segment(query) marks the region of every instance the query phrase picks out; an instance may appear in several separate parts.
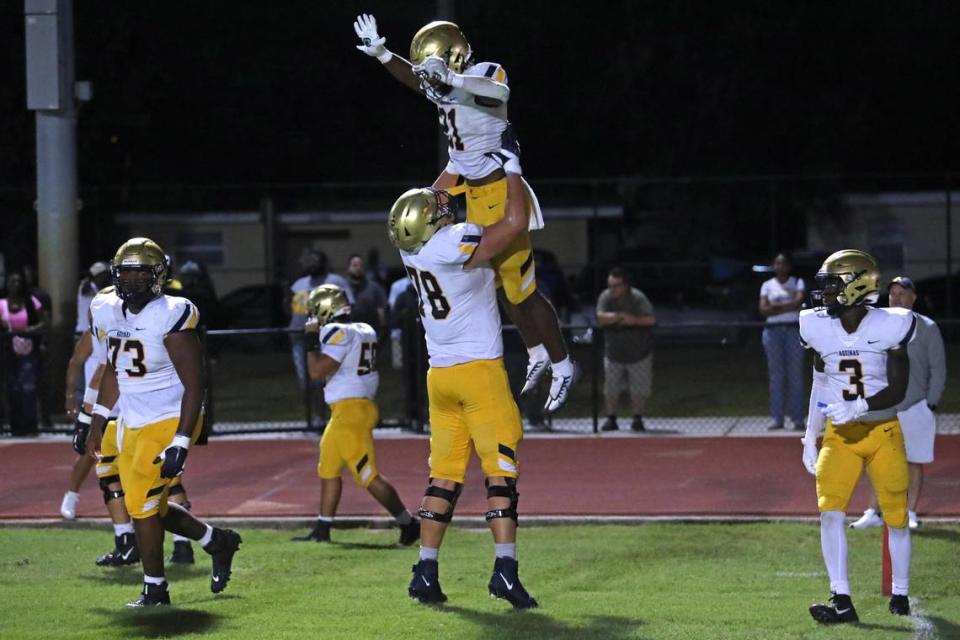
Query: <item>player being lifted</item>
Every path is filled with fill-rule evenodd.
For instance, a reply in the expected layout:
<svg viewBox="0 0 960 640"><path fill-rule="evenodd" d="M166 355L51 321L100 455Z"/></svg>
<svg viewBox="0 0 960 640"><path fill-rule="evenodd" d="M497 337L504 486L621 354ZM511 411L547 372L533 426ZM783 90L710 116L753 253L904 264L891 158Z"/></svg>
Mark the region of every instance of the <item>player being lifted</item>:
<svg viewBox="0 0 960 640"><path fill-rule="evenodd" d="M821 545L832 593L829 603L810 606L810 615L822 624L858 622L858 616L851 599L847 573L846 508L865 466L877 494L889 532L889 545L892 564L892 596L888 606L892 614L909 615L908 591L911 556L911 542L907 511L908 470L902 433L896 415L896 407L903 399L909 377L908 343L912 340L916 319L908 309L871 307L878 297L879 268L873 257L859 250L842 250L827 257L816 276L821 302L819 307L800 312L800 333L804 346L814 351L814 382L810 400L807 429L803 441L803 464L815 476L819 510L821 514ZM825 421L826 429L818 455L816 439Z"/></svg>
<svg viewBox="0 0 960 640"><path fill-rule="evenodd" d="M133 607L170 604L168 586L164 576L162 549L164 529L198 542L212 557L211 591L222 592L230 577L233 557L242 541L238 534L228 529L217 529L196 519L184 508L167 500L172 480L183 473L189 447L201 433L203 387L201 348L195 330L200 316L195 306L186 299L162 294L167 271L162 249L148 238L133 238L119 247L111 266L116 293L97 297L91 305L95 349L108 364L103 374L86 449L95 456L100 451L104 424L111 408L119 398L120 406L117 465L127 511L133 519L136 541L145 573L141 597L127 605Z"/></svg>
<svg viewBox="0 0 960 640"><path fill-rule="evenodd" d="M522 438L520 415L512 396L502 358L501 327L492 268L482 268L528 226L525 208L510 205L504 218L487 228L471 223L456 224L447 199L435 189L409 189L392 206L387 223L391 241L400 251L402 261L419 297L419 310L425 331L430 365L427 376L430 426L430 479L421 507L421 550L407 593L425 604L446 601L439 583L438 556L445 529L450 522L464 482L472 442L481 462L487 488L487 519L495 541L495 564L488 588L490 595L508 600L515 608L536 607L538 602L528 594L519 580L516 556L518 445ZM519 187L519 176L508 177Z"/></svg>
<svg viewBox="0 0 960 640"><path fill-rule="evenodd" d="M392 76L404 85L425 96L437 106L440 124L448 140L449 162L432 187L454 194L463 191L453 189L463 179L467 205L466 222L486 226L503 218L508 198L518 200L530 209L530 228L538 229L543 226L539 205L531 188L521 179L512 187L506 177L522 175L519 144L507 117L507 104L510 94L506 72L498 63L473 61L471 47L457 25L442 21L431 22L416 32L410 47L410 61L386 49L373 15L361 15L355 20L354 29L361 41L358 50L378 59ZM528 229L524 229L490 261L496 271L496 285L502 288L501 300L528 348L529 361L522 394L532 391L549 366L552 372L550 394L544 410L552 413L565 403L577 375L576 367L568 355L556 313L549 301L536 287L535 268Z"/></svg>
<svg viewBox="0 0 960 640"><path fill-rule="evenodd" d="M419 537L420 523L405 507L395 489L377 470L372 431L380 419L378 408L373 399L379 386L379 376L376 367L377 334L369 324L350 321L350 307L344 288L329 283L312 289L307 298L308 319L305 332L319 335L312 340L314 348L308 348L308 369L311 379L324 381L324 400L331 408L331 416L320 443L320 455L317 469L321 484L321 510L317 521L311 533L293 540L329 542L331 528L341 496L341 473L344 466L348 467L357 485L366 490L395 518L401 530L399 543L411 546Z"/></svg>

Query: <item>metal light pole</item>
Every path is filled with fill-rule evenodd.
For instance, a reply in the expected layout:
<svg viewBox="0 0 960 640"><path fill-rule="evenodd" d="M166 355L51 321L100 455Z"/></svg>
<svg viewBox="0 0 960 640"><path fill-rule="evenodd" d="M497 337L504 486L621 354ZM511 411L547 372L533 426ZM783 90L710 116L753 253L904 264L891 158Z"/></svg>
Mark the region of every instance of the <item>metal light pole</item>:
<svg viewBox="0 0 960 640"><path fill-rule="evenodd" d="M52 315L54 324L62 324L71 320L75 312L75 297L78 271L76 134L77 98L90 99L90 84L74 82L73 0L25 0L26 69L27 75L27 108L36 112L38 268L41 284L50 293L53 303Z"/></svg>

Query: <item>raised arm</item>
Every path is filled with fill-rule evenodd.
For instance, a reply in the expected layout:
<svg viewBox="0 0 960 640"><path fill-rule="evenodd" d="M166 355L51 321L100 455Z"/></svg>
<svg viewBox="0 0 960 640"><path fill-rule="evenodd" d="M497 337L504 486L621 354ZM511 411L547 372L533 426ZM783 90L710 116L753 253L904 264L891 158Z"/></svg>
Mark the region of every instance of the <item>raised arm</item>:
<svg viewBox="0 0 960 640"><path fill-rule="evenodd" d="M387 49L385 45L386 38L379 35L375 16L367 14L360 14L354 22L354 30L361 43L355 47L366 55L376 58L395 79L405 86L418 93L423 94L419 81L412 69L412 65L409 61Z"/></svg>

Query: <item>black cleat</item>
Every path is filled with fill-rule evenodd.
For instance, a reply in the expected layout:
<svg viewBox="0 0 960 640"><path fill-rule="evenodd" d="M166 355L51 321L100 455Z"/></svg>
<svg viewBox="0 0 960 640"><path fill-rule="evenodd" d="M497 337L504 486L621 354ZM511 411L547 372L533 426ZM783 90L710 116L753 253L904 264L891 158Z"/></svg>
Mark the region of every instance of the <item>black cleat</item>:
<svg viewBox="0 0 960 640"><path fill-rule="evenodd" d="M489 594L494 597L507 600L515 609L538 608L538 602L525 589L520 581L518 574L518 563L514 558L497 557L493 571L488 587Z"/></svg>
<svg viewBox="0 0 960 640"><path fill-rule="evenodd" d="M194 564L195 561L193 548L189 541L175 541L172 553L167 559L167 563L172 564Z"/></svg>
<svg viewBox="0 0 960 640"><path fill-rule="evenodd" d="M115 549L97 558L95 562L97 566L110 567L115 567L139 563L140 558L136 544L134 533L125 533L115 537Z"/></svg>
<svg viewBox="0 0 960 640"><path fill-rule="evenodd" d="M815 604L810 607L809 611L814 620L822 624L854 623L859 622L859 618L849 595L832 593L830 599L830 604Z"/></svg>
<svg viewBox="0 0 960 640"><path fill-rule="evenodd" d="M910 615L910 605L908 595L892 595L892 596L889 602L889 612L895 615L905 616Z"/></svg>
<svg viewBox="0 0 960 640"><path fill-rule="evenodd" d="M635 432L644 432L646 431L644 423L642 417L639 415L635 415L633 418L630 429Z"/></svg>
<svg viewBox="0 0 960 640"><path fill-rule="evenodd" d="M297 536L290 539L293 541L305 541L326 542L330 542L330 531L331 525L327 522L323 522L318 520L311 531L307 534L303 536Z"/></svg>
<svg viewBox="0 0 960 640"><path fill-rule="evenodd" d="M213 593L220 593L225 589L231 576L231 568L234 555L238 550L242 540L239 534L232 530L214 528L213 540L204 548L212 557L212 570L210 587Z"/></svg>
<svg viewBox="0 0 960 640"><path fill-rule="evenodd" d="M434 560L421 560L412 567L413 577L408 588L408 595L422 603L427 604L442 603L447 601L447 597L442 591L439 583L438 570L438 562Z"/></svg>
<svg viewBox="0 0 960 640"><path fill-rule="evenodd" d="M134 601L127 603L127 608L142 608L154 606L167 606L171 604L167 582L157 585L144 583L140 598Z"/></svg>
<svg viewBox="0 0 960 640"><path fill-rule="evenodd" d="M609 431L617 431L619 428L615 417L609 416L600 427L600 431L608 432Z"/></svg>
<svg viewBox="0 0 960 640"><path fill-rule="evenodd" d="M419 519L413 518L409 524L400 526L400 532L399 543L405 546L409 546L416 542L420 537L420 528L421 524Z"/></svg>

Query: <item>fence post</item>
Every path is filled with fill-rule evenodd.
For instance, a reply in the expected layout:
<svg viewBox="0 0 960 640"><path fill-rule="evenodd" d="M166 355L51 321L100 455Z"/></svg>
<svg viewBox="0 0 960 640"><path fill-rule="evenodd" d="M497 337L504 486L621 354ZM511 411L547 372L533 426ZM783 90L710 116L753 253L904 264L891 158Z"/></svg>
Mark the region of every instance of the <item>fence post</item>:
<svg viewBox="0 0 960 640"><path fill-rule="evenodd" d="M603 332L598 325L594 327L593 335L594 337L591 342L592 366L591 393L591 400L593 424L593 434L599 433L599 393L600 361L598 352L600 342L603 338Z"/></svg>
<svg viewBox="0 0 960 640"><path fill-rule="evenodd" d="M204 410L204 418L203 432L201 436L205 443L207 437L212 434L215 423L215 408L214 378L211 368L211 361L209 355L209 339L206 328L202 328L200 334L201 343L203 350L203 359L206 395Z"/></svg>

